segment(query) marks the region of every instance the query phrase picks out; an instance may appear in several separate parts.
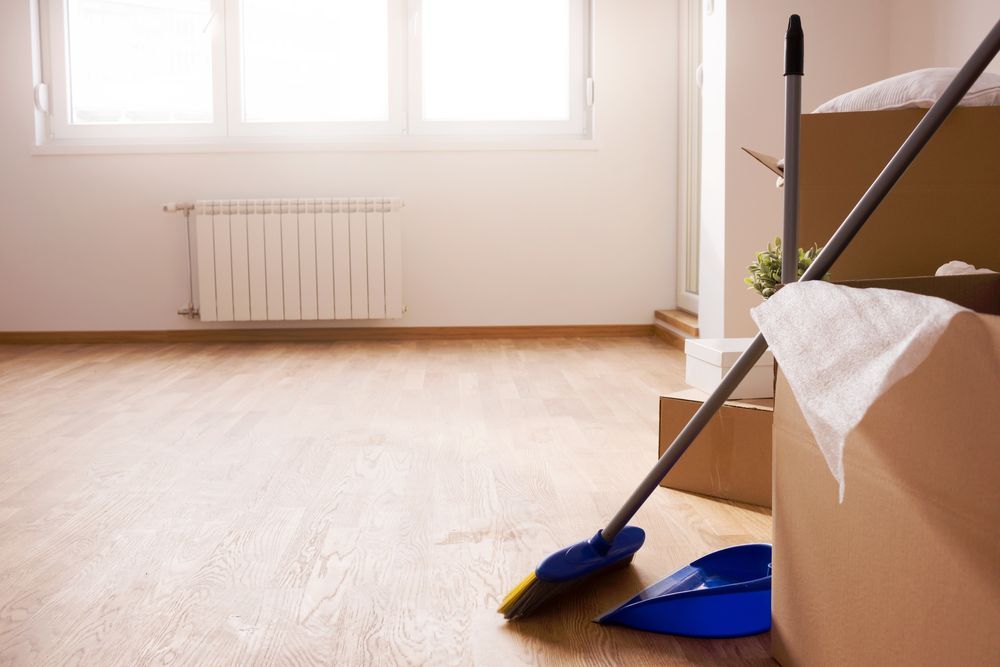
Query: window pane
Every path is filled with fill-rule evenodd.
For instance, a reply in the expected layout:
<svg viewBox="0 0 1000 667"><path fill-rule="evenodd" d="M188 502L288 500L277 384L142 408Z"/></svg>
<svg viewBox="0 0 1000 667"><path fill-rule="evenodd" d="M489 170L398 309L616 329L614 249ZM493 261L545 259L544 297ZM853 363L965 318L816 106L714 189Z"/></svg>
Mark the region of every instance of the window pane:
<svg viewBox="0 0 1000 667"><path fill-rule="evenodd" d="M251 122L338 121L388 121L388 24L386 0L243 0L242 28L244 120Z"/></svg>
<svg viewBox="0 0 1000 667"><path fill-rule="evenodd" d="M524 121L567 120L569 116L569 75L570 0L424 0L422 26L423 119L442 121Z"/></svg>
<svg viewBox="0 0 1000 667"><path fill-rule="evenodd" d="M211 122L213 117L212 80L211 0L68 0L68 35L71 123L119 123Z"/></svg>

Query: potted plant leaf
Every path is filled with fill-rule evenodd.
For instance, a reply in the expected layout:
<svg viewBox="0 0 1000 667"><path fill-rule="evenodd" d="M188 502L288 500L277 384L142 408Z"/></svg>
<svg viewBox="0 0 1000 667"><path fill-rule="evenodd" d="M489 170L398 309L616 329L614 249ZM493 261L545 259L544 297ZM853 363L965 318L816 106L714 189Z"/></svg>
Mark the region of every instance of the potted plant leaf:
<svg viewBox="0 0 1000 667"><path fill-rule="evenodd" d="M776 237L768 246L766 250L757 253L754 262L747 267L750 273L744 280L750 290L756 291L766 300L774 294L782 283L781 270L781 237ZM798 248L797 278L802 276L823 248L815 244L807 249ZM823 279L829 279L829 273Z"/></svg>

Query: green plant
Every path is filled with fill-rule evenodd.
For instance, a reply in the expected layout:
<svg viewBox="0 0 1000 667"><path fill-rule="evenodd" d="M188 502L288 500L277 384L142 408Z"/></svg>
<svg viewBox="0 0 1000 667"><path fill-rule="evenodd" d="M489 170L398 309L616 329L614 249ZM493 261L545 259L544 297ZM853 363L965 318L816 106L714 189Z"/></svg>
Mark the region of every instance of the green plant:
<svg viewBox="0 0 1000 667"><path fill-rule="evenodd" d="M756 254L756 261L749 265L748 269L751 274L743 280L751 290L755 291L765 299L773 295L781 283L781 237L776 237L773 242L768 244L767 250ZM798 248L798 256L797 277L801 277L805 271L809 267L819 254L822 248L815 244L810 248L805 250ZM823 279L829 279L828 273Z"/></svg>

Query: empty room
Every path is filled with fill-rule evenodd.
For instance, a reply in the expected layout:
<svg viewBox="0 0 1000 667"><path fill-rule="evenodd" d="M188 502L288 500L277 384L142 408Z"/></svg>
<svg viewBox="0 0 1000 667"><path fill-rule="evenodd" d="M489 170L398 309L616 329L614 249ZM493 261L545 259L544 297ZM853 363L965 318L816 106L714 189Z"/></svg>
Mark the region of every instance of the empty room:
<svg viewBox="0 0 1000 667"><path fill-rule="evenodd" d="M3 0L0 4L0 655L0 666L291 665L959 667L1000 664L1000 9L995 0Z"/></svg>

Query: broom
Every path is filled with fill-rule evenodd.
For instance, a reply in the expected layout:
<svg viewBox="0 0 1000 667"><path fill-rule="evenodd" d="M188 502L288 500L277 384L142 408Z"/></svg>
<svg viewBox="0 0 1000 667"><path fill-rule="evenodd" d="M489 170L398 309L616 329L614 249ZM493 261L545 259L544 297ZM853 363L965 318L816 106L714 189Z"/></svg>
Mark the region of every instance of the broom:
<svg viewBox="0 0 1000 667"><path fill-rule="evenodd" d="M627 524L766 350L768 342L758 333L715 390L703 404L606 526L590 538L551 554L503 599L497 611L510 621L533 613L550 599L587 580L629 564L644 540L643 529ZM820 279L825 275L916 157L1000 50L1000 24L999 20L943 93L924 116L849 214L800 280ZM797 104L803 57L803 37L799 17L793 14L789 19L785 48L786 103ZM797 166L798 113L786 115L785 233L797 214L797 174L792 173L792 182L787 177ZM783 277L797 276L797 265L783 261ZM795 252L796 245L785 240L785 252Z"/></svg>

